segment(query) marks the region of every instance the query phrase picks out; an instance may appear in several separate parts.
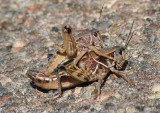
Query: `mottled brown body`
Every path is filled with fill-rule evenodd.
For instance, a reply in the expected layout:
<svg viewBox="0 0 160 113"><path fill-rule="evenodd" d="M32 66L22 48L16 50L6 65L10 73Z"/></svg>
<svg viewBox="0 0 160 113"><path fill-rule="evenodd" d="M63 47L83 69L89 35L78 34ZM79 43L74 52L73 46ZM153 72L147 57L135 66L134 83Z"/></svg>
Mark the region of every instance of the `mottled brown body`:
<svg viewBox="0 0 160 113"><path fill-rule="evenodd" d="M101 42L100 38L97 38L98 34L94 34L93 38L89 35L88 34L86 38L89 42L85 41L83 36L78 38L75 42L74 39L71 35L72 35L71 32L64 32L65 35L64 44L69 44L69 46L66 45L64 49L59 46L58 45L59 50L60 50L58 54L62 58L58 63L56 61L56 66L53 66L49 65L52 70L46 69L47 73L49 72L49 76L43 76L47 74L45 73L38 73L35 75L28 74L31 79L33 80L36 85L42 88L47 89L58 89L59 91L59 95L51 99L46 100L46 101L50 100L54 100L62 95L62 89L71 87L85 82L89 82L93 81L98 80L98 92L97 96L101 95L100 94L100 88L104 78L105 78L108 72L110 71L115 74L120 76L126 81L134 85L135 84L131 80L126 77L127 73L120 71L122 68L124 64L125 60L125 56L124 52L128 45L133 35L130 30L129 36L128 36L126 44L124 47L118 46L117 46L110 48L98 48L97 50L97 47L101 47ZM70 31L72 29L69 27L64 27L66 31L66 29ZM66 60L66 57L68 57L67 61L63 62L63 59ZM71 52L69 52L67 48L71 48ZM93 42L96 38L97 43ZM71 42L66 43L65 40L69 41ZM52 57L53 62L57 57L55 59L53 58ZM51 63L54 65L54 62ZM75 49L72 47L76 47ZM132 26L133 28L133 23Z"/></svg>

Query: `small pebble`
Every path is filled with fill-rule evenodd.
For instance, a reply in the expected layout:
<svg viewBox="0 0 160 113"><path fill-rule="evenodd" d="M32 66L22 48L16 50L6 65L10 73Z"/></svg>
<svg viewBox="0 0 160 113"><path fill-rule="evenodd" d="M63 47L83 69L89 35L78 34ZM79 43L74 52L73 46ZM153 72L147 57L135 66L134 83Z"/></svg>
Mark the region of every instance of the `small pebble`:
<svg viewBox="0 0 160 113"><path fill-rule="evenodd" d="M43 111L43 113L50 113L47 111Z"/></svg>
<svg viewBox="0 0 160 113"><path fill-rule="evenodd" d="M35 98L31 100L31 104L35 107L35 106L39 106L41 103L39 99Z"/></svg>
<svg viewBox="0 0 160 113"><path fill-rule="evenodd" d="M12 82L12 81L9 77L3 76L1 74L0 84L1 82L3 86L4 85L7 83Z"/></svg>
<svg viewBox="0 0 160 113"><path fill-rule="evenodd" d="M144 113L150 113L151 109L152 108L147 107L145 108L144 109Z"/></svg>
<svg viewBox="0 0 160 113"><path fill-rule="evenodd" d="M11 93L7 91L9 90L8 89L2 86L1 82L0 85L0 96L7 95Z"/></svg>
<svg viewBox="0 0 160 113"><path fill-rule="evenodd" d="M23 47L28 43L24 40L20 40L13 42L13 43L12 47L15 48L19 47Z"/></svg>
<svg viewBox="0 0 160 113"><path fill-rule="evenodd" d="M155 83L152 88L151 90L154 92L160 92L160 84Z"/></svg>
<svg viewBox="0 0 160 113"><path fill-rule="evenodd" d="M4 96L0 96L0 102L5 103L8 99L10 96L6 95L2 95ZM0 113L1 113L1 112L0 111Z"/></svg>
<svg viewBox="0 0 160 113"><path fill-rule="evenodd" d="M106 103L104 107L106 108L104 109L109 109L107 108L112 107L116 106L112 103Z"/></svg>
<svg viewBox="0 0 160 113"><path fill-rule="evenodd" d="M152 45L153 44L154 44L157 38L157 36L158 35L154 34L152 35L151 35L149 39Z"/></svg>
<svg viewBox="0 0 160 113"><path fill-rule="evenodd" d="M160 84L156 83L155 83L152 88L152 90L151 88L152 94L151 94L147 97L150 99L159 99L160 97Z"/></svg>
<svg viewBox="0 0 160 113"><path fill-rule="evenodd" d="M58 32L60 30L56 27L52 27L52 28L51 32L52 31Z"/></svg>
<svg viewBox="0 0 160 113"><path fill-rule="evenodd" d="M83 97L86 98L90 98L95 95L92 95L95 89L95 86L88 86L86 87L85 87L83 91L81 90L81 94L83 92Z"/></svg>
<svg viewBox="0 0 160 113"><path fill-rule="evenodd" d="M103 21L99 22L93 23L92 27L93 25L93 28L95 28L101 31L105 30L111 27L112 25L112 23L108 21Z"/></svg>
<svg viewBox="0 0 160 113"><path fill-rule="evenodd" d="M96 111L99 111L98 113L102 113L100 111L104 109L103 108L102 105L96 105L95 108Z"/></svg>
<svg viewBox="0 0 160 113"><path fill-rule="evenodd" d="M144 59L145 58L141 57L139 58L138 59L139 63L140 62L144 61Z"/></svg>
<svg viewBox="0 0 160 113"><path fill-rule="evenodd" d="M146 28L143 30L143 34L147 34L152 33L152 29L148 28Z"/></svg>
<svg viewBox="0 0 160 113"><path fill-rule="evenodd" d="M137 58L139 55L138 51L135 50L133 53L132 57L135 58Z"/></svg>
<svg viewBox="0 0 160 113"><path fill-rule="evenodd" d="M118 109L116 113L125 113L125 109L120 109L122 108Z"/></svg>
<svg viewBox="0 0 160 113"><path fill-rule="evenodd" d="M74 93L75 95L80 94L80 92L82 88L83 87L76 87Z"/></svg>
<svg viewBox="0 0 160 113"><path fill-rule="evenodd" d="M113 82L110 78L109 80L106 80L107 85L108 84L111 84Z"/></svg>
<svg viewBox="0 0 160 113"><path fill-rule="evenodd" d="M9 4L9 5L11 8L16 10L18 8L17 4L13 3Z"/></svg>
<svg viewBox="0 0 160 113"><path fill-rule="evenodd" d="M73 93L72 92L71 90L67 90L66 92L65 90L65 94L64 92L63 97L67 97L66 98Z"/></svg>
<svg viewBox="0 0 160 113"><path fill-rule="evenodd" d="M160 97L160 92L156 93L155 93L148 96L149 99L159 99Z"/></svg>
<svg viewBox="0 0 160 113"><path fill-rule="evenodd" d="M0 108L0 113L2 113L2 108Z"/></svg>
<svg viewBox="0 0 160 113"><path fill-rule="evenodd" d="M158 109L160 109L160 104L159 104L155 107Z"/></svg>
<svg viewBox="0 0 160 113"><path fill-rule="evenodd" d="M121 96L117 91L114 95L118 100Z"/></svg>
<svg viewBox="0 0 160 113"><path fill-rule="evenodd" d="M17 53L21 51L23 49L20 47L14 47L16 48L12 48L11 50L13 53Z"/></svg>
<svg viewBox="0 0 160 113"><path fill-rule="evenodd" d="M48 42L44 44L46 48L47 47L50 47L55 45L55 43L50 41L51 42Z"/></svg>
<svg viewBox="0 0 160 113"><path fill-rule="evenodd" d="M130 105L126 107L126 113L135 113L136 111L135 107L132 105Z"/></svg>
<svg viewBox="0 0 160 113"><path fill-rule="evenodd" d="M140 111L141 112L145 111L144 110L144 106L136 106L136 109Z"/></svg>
<svg viewBox="0 0 160 113"><path fill-rule="evenodd" d="M142 68L146 67L144 68L152 68L152 67L147 61L143 61L141 62L140 63L140 67Z"/></svg>
<svg viewBox="0 0 160 113"><path fill-rule="evenodd" d="M109 92L101 92L100 98L99 101L103 104L104 104L109 101L107 100L112 96L113 96L115 92L107 91Z"/></svg>

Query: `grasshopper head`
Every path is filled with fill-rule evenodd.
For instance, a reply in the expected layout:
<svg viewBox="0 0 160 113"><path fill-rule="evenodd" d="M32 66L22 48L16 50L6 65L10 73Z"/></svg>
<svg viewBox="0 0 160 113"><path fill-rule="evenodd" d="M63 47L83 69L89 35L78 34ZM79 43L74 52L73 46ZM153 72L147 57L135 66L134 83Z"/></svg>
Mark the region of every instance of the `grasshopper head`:
<svg viewBox="0 0 160 113"><path fill-rule="evenodd" d="M116 68L122 70L126 67L127 63L127 60L125 58L125 51L127 48L133 36L134 32L132 32L132 28L133 28L134 21L133 21L129 34L124 47L122 46L116 46L115 48L114 57L117 61Z"/></svg>
<svg viewBox="0 0 160 113"><path fill-rule="evenodd" d="M115 57L118 61L122 61L120 60L125 58L124 54L125 56L124 52L125 54L125 48L120 46L117 46L115 52ZM120 59L119 60L119 58L120 58Z"/></svg>
<svg viewBox="0 0 160 113"><path fill-rule="evenodd" d="M65 25L63 28L63 32L66 33L71 34L72 32L72 27L69 25Z"/></svg>
<svg viewBox="0 0 160 113"><path fill-rule="evenodd" d="M120 46L117 46L115 51L114 54L114 58L115 58L117 62L117 66L116 64L117 69L118 69L122 68L124 63L126 59L125 58L125 48Z"/></svg>

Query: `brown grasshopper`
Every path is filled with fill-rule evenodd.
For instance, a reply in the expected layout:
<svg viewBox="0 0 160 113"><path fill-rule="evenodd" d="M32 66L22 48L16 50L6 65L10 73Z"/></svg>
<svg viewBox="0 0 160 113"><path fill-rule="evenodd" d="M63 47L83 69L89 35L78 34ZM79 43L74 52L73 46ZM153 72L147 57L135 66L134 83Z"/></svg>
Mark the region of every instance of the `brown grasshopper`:
<svg viewBox="0 0 160 113"><path fill-rule="evenodd" d="M133 34L130 29L130 31L129 35L127 39L128 39L124 47L118 46L113 47L111 48L101 49L97 49L93 46L90 46L90 47L92 51L88 51L83 55L81 57L76 65L77 67L81 69L81 70L78 69L73 66L74 60L71 60L68 62L63 63L55 68L53 73L48 77L46 76L42 76L44 75L40 73L30 74L31 73L28 74L29 76L34 82L37 86L46 89L58 89L60 94L55 97L50 99L48 99L45 101L52 100L53 100L62 95L62 89L72 87L78 84L84 83L85 82L89 82L93 81L98 80L98 97L100 94L100 87L103 80L106 76L109 71L110 71L120 76L126 81L134 85L134 82L133 82L129 79L126 77L126 73L119 70L123 67L125 60L125 56L124 51L127 47L133 35ZM133 28L133 23L132 26Z"/></svg>
<svg viewBox="0 0 160 113"><path fill-rule="evenodd" d="M83 72L77 65L77 64L86 53L90 51L94 51L97 55L102 56L108 59L115 61L117 64L117 66L121 68L121 64L119 63L124 63L120 61L120 58L118 62L115 58L108 55L109 54L113 52L115 52L118 50L116 46L116 51L115 51L115 47L114 49L112 48L106 50L108 51L103 51L103 48L101 51L97 50L102 48L101 35L97 32L93 32L92 31L93 35L87 33L87 36L81 35L77 37L79 38L75 37L73 38L72 34L72 30L71 26L67 26L69 25L63 27L64 44L64 48L61 48L57 43L56 46L57 46L59 50L58 54L59 56L54 59L52 63L49 63L49 67L50 68L46 69L47 74L50 73L52 73L54 69L59 65L57 64L63 64L63 63L68 61L73 60L72 64L74 67L75 68L80 71L81 70ZM84 78L73 75L71 75L75 78L81 81L85 82L85 80ZM55 64L55 60L59 61L59 62ZM62 59L58 60L56 59L60 57Z"/></svg>

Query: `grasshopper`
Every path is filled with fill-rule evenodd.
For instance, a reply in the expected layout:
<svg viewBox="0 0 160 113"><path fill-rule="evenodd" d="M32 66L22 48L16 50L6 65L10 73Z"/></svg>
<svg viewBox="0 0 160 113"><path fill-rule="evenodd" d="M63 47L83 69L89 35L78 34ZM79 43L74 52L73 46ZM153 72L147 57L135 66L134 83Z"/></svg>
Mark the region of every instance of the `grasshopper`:
<svg viewBox="0 0 160 113"><path fill-rule="evenodd" d="M124 63L119 60L121 59L118 59L118 61L113 57L107 55L113 52L117 52L115 53L118 54L118 47L107 49L107 51L103 51L102 46L101 36L99 32L98 31L89 33L89 35L87 32L87 36L84 36L85 34L78 36L74 38L73 38L72 34L72 30L71 26L67 25L65 27L64 25L62 32L63 32L64 40L64 48L62 48L57 44L55 45L59 48L58 57L54 58L52 63L49 63L49 67L50 68L46 69L47 75L49 72L49 74L53 72L54 70L58 65L59 64L63 64L63 63L68 61L73 60L72 65L78 70L83 72L83 70L77 66L77 64L86 53L90 51L94 51L97 55L102 56L108 59L115 61L117 64L117 66L121 68L121 64L118 62ZM85 82L85 79L81 77L81 78L77 76L73 75L73 77L81 81ZM59 58L60 58L60 60L56 60ZM98 50L101 49L101 51ZM133 24L132 25L133 27ZM129 35L130 37L130 34ZM127 46L127 43L126 44Z"/></svg>
<svg viewBox="0 0 160 113"><path fill-rule="evenodd" d="M34 74L28 73L29 76L33 81L36 85L36 86L40 87L44 89L57 89L59 90L59 94L55 97L50 99L48 99L45 101L53 100L61 96L62 94L62 89L68 88L87 82L91 82L97 80L98 80L98 91L97 96L101 95L100 94L100 88L104 78L105 78L108 72L110 71L115 74L120 76L126 81L134 85L134 82L126 77L127 73L126 73L123 71L121 71L125 61L126 61L124 52L128 45L133 35L131 32L133 25L133 23L125 45L124 47L118 46L117 46L110 48L106 48L98 49L91 45L89 45L91 50L86 52L86 53L81 56L76 65L76 66L82 70L80 70L73 66L74 60L69 60L68 62L64 62L58 65L57 66L51 74L50 76L43 76L43 74L34 72Z"/></svg>
<svg viewBox="0 0 160 113"><path fill-rule="evenodd" d="M76 59L74 60L75 64L79 61L78 60L77 55L80 55L80 53L82 57L85 52L86 54L87 48L88 46L94 42L95 46L101 48L102 43L101 40L102 40L101 37L100 33L96 29L84 31L83 33L79 34L78 35L73 37L72 33L72 29L71 26L67 25L62 27L62 32L64 40L64 48L63 48L56 43L55 44L58 49L58 50L55 57L51 57L51 61L49 61L48 66L46 69L45 75L48 75L54 71L54 70L58 65L59 64L71 60Z"/></svg>
<svg viewBox="0 0 160 113"><path fill-rule="evenodd" d="M68 60L73 60L73 66L78 70L80 70L76 65L83 56L88 51L97 51L97 49L101 49L102 47L102 43L101 34L95 29L88 31L84 31L83 33L73 37L72 34L72 30L71 26L67 25L62 28L62 32L64 39L64 48L63 48L56 43L54 44L57 46L58 50L56 57L52 57L51 59L52 59L48 64L48 68L46 68L45 76L46 75L48 75L54 71L54 70L58 65L59 64L63 64L65 62L70 61ZM106 54L105 57L109 58L110 59L114 59Z"/></svg>

